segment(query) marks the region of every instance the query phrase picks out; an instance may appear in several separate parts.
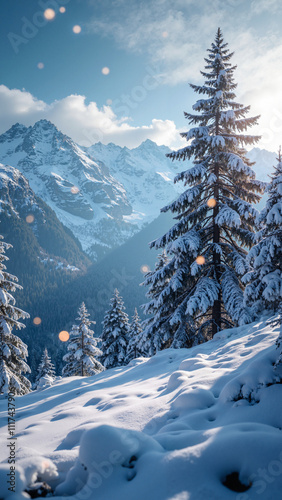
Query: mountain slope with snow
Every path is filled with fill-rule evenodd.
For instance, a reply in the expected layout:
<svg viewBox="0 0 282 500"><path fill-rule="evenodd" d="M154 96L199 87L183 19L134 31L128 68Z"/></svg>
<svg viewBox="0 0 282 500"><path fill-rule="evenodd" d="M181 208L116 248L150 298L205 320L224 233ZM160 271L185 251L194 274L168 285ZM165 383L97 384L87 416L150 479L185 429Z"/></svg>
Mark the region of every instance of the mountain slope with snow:
<svg viewBox="0 0 282 500"><path fill-rule="evenodd" d="M18 492L33 481L45 481L55 489L55 498L110 500L136 499L161 500L256 500L261 495L262 500L280 500L282 484L282 398L281 371L274 371L273 364L277 357L275 342L278 332L277 328L262 322L221 332L211 341L187 350L165 350L150 359L141 358L132 362L129 366L113 369L93 377L60 379L52 387L18 398L16 418ZM0 497L6 500L8 496L6 480L8 450L4 445L1 449L0 480ZM1 417L7 416L7 399L0 400ZM6 443L6 419L3 418L2 435Z"/></svg>
<svg viewBox="0 0 282 500"><path fill-rule="evenodd" d="M182 183L174 184L173 180L177 172L188 168L189 162L173 162L165 156L171 150L164 146L158 146L148 139L135 149L122 148L112 143L105 145L98 143L88 148L81 148L48 121L40 120L32 128L17 124L0 136L0 161L18 168L26 177L35 193L43 199L56 213L61 222L69 228L80 241L83 248L95 261L112 249L122 244L146 225L158 217L161 208L174 199L185 189ZM258 163L254 168L259 179L267 181L275 160L275 153L255 148L247 154Z"/></svg>
<svg viewBox="0 0 282 500"><path fill-rule="evenodd" d="M32 189L55 211L58 217L79 239L84 249L95 258L102 247L111 248L118 245L136 231L132 224L126 224L122 217L131 214L132 210L124 189L110 174L105 165L99 165L95 162L78 146L68 137L64 135L52 124L45 120L41 120L32 127L27 127L17 124L0 137L0 160L17 168L26 176Z"/></svg>
<svg viewBox="0 0 282 500"><path fill-rule="evenodd" d="M107 145L99 143L87 148L87 152L98 161L105 163L108 167L112 175L124 186L129 200L135 211L126 220L132 220L150 222L157 217L162 207L170 200L172 201L179 193L183 191L183 185L179 184L174 184L174 178L177 172L182 169L183 165L178 162L174 163L169 159L165 155L171 151L167 146L159 146L150 140L146 140L140 146L130 150L127 146L122 148L111 143Z"/></svg>

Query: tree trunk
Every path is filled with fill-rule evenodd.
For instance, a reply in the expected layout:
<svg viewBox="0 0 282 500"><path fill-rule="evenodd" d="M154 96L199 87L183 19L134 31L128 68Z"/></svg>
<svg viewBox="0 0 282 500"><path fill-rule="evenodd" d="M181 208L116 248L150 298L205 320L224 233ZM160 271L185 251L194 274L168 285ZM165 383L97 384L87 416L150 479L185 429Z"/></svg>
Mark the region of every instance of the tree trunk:
<svg viewBox="0 0 282 500"><path fill-rule="evenodd" d="M82 353L83 355L84 347L84 332L82 332L82 340L81 345L82 349ZM83 360L82 358L81 367L81 376L84 376L84 365Z"/></svg>
<svg viewBox="0 0 282 500"><path fill-rule="evenodd" d="M213 210L213 243L218 244L220 241L220 229L218 225L215 221L217 215L219 211L219 183L218 185L219 177L219 166L218 162L215 162L214 169L214 173L217 179L214 189L214 199L216 200L216 204ZM212 309L212 337L221 329L221 293L219 292L218 298L214 303ZM215 273L215 278L218 283L220 282L220 254L213 250L213 262ZM219 133L219 114L217 111L216 120L216 135L220 134Z"/></svg>

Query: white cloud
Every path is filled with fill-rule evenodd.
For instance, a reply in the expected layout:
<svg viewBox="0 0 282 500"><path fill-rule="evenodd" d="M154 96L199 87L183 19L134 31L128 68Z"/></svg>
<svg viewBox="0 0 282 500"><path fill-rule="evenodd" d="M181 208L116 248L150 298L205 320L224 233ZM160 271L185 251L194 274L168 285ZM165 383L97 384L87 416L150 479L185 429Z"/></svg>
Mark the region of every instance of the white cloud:
<svg viewBox="0 0 282 500"><path fill-rule="evenodd" d="M135 147L148 138L160 145L164 144L173 147L179 147L181 141L174 122L170 120L161 120L153 119L150 125L135 127L129 124L126 117L119 121L110 106L104 106L100 110L95 102L85 103L85 97L80 95L71 95L63 99L55 101L50 105L38 100L25 90L10 89L0 84L0 133L4 132L15 123L19 122L27 126L32 125L37 121L43 118L50 120L64 133L69 136L76 142L84 146L88 146L99 141L104 143L113 142L121 146Z"/></svg>
<svg viewBox="0 0 282 500"><path fill-rule="evenodd" d="M282 9L281 0L253 0L251 4L251 8L253 13L256 14L260 14L266 12L270 12L275 13Z"/></svg>

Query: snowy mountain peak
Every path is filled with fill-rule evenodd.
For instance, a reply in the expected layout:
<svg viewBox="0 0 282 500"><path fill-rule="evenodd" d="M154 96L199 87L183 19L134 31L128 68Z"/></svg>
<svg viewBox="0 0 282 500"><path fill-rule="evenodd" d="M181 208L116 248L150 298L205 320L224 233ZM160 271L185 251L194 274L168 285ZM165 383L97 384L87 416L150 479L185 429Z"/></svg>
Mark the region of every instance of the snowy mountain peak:
<svg viewBox="0 0 282 500"><path fill-rule="evenodd" d="M124 188L119 182L110 175L109 170L104 164L98 165L86 152L60 131L50 122L46 120L40 120L31 127L16 126L14 130L0 136L0 161L18 168L26 177L35 193L43 199L56 213L58 217L79 239L84 249L95 259L98 252L103 255L106 248L110 249L123 242L138 229L129 222L123 220L123 216L129 216L132 210Z"/></svg>
<svg viewBox="0 0 282 500"><path fill-rule="evenodd" d="M134 148L135 149L153 149L158 149L159 147L156 143L149 139L147 139L141 143L138 147Z"/></svg>
<svg viewBox="0 0 282 500"><path fill-rule="evenodd" d="M55 130L58 131L57 127L51 122L50 121L45 119L41 119L34 124L33 128L35 129L39 129L41 128L45 130L47 129L51 130Z"/></svg>
<svg viewBox="0 0 282 500"><path fill-rule="evenodd" d="M0 142L5 142L6 140L9 141L15 139L25 133L28 129L27 127L19 123L17 123L15 124L3 134L0 137Z"/></svg>

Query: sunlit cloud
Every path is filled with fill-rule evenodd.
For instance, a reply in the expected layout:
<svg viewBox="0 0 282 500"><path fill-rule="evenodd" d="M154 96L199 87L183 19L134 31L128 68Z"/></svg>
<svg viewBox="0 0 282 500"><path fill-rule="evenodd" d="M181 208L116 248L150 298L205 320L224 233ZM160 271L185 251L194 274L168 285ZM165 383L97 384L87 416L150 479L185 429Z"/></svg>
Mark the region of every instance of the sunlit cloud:
<svg viewBox="0 0 282 500"><path fill-rule="evenodd" d="M83 146L89 146L100 141L105 144L113 142L121 146L136 147L148 138L160 145L165 145L178 148L182 143L174 121L153 119L150 124L142 126L133 126L130 122L130 117L118 118L109 104L99 108L95 102L86 103L86 96L76 95L71 95L63 99L54 101L51 105L37 99L25 90L9 89L5 85L0 85L0 105L1 109L0 120L0 133L4 132L17 122L27 126L32 125L37 121L44 118L49 120L57 126L62 132L71 137L74 141Z"/></svg>

